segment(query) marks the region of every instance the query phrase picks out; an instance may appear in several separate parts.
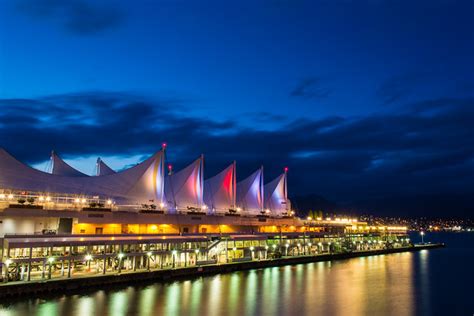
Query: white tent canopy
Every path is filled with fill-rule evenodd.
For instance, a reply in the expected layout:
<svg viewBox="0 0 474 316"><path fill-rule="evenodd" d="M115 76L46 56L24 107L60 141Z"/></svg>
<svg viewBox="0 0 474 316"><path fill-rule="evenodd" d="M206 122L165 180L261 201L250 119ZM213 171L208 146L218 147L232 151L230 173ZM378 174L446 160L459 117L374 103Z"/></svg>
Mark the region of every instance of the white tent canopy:
<svg viewBox="0 0 474 316"><path fill-rule="evenodd" d="M51 154L51 174L56 175L62 176L77 177L86 177L89 176L77 170L68 164L63 160L59 157L55 151L52 151Z"/></svg>
<svg viewBox="0 0 474 316"><path fill-rule="evenodd" d="M99 157L97 160L96 167L96 176L100 176L107 175L115 174L116 172L111 168Z"/></svg>
<svg viewBox="0 0 474 316"><path fill-rule="evenodd" d="M286 172L285 172L272 181L268 183L264 186L265 198L265 208L270 210L274 215L280 215L285 212L288 211L290 206L287 197L287 176Z"/></svg>
<svg viewBox="0 0 474 316"><path fill-rule="evenodd" d="M263 166L253 173L248 177L237 184L237 206L241 208L245 212L251 214L256 214L260 213L263 209Z"/></svg>
<svg viewBox="0 0 474 316"><path fill-rule="evenodd" d="M236 181L235 177L236 173L236 163L234 162L215 176L204 181L204 203L208 206L211 211L220 212L226 212L230 209L235 207L236 189Z"/></svg>
<svg viewBox="0 0 474 316"><path fill-rule="evenodd" d="M24 164L17 160L4 150L0 148L0 188L4 189L23 190L48 193L59 193L85 195L99 196L102 198L110 198L116 201L131 203L149 203L150 201L163 202L163 197L164 183L163 179L164 171L164 156L163 151L159 151L149 158L141 163L131 168L114 174L94 177L80 177L56 175L40 171Z"/></svg>
<svg viewBox="0 0 474 316"><path fill-rule="evenodd" d="M186 209L190 207L197 208L201 208L203 205L203 155L187 167L165 178L165 193L167 204L170 210L178 210Z"/></svg>

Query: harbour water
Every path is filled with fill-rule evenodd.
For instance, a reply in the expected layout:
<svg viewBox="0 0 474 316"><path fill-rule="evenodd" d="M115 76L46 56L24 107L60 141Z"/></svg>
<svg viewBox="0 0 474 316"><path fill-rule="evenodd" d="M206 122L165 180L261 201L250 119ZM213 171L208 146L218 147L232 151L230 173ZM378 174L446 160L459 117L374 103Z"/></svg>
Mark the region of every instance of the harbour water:
<svg viewBox="0 0 474 316"><path fill-rule="evenodd" d="M474 311L473 287L474 283L474 233L427 233L425 241L446 242L447 248L358 258L329 262L321 262L230 273L188 280L126 287L89 290L83 293L59 295L32 299L4 300L0 305L0 315L174 315L370 315L472 315ZM418 235L411 237L417 242Z"/></svg>

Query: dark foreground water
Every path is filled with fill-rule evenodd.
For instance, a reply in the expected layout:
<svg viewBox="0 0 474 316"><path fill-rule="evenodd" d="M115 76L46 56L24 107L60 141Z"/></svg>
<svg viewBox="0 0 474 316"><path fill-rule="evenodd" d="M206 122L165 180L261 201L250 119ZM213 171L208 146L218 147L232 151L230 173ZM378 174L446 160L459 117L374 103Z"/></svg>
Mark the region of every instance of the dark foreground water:
<svg viewBox="0 0 474 316"><path fill-rule="evenodd" d="M449 246L444 249L358 258L341 261L313 263L233 273L207 277L191 280L115 289L96 290L74 295L64 295L31 300L3 302L0 306L0 315L110 315L114 316L127 315L318 315L474 315L474 234L461 233L455 234L437 233L426 236L425 240L446 242Z"/></svg>

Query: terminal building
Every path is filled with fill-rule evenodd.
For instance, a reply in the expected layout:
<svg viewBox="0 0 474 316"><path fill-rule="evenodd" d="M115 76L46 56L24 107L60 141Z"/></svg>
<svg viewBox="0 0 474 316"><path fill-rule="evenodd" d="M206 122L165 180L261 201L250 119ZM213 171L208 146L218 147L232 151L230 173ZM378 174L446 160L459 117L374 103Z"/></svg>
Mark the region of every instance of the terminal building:
<svg viewBox="0 0 474 316"><path fill-rule="evenodd" d="M166 146L144 161L128 169L116 172L99 158L96 165L96 174L90 176L78 171L52 152L48 172L39 171L17 160L4 149L0 149L0 225L2 277L6 280L26 280L79 275L92 270L96 273L110 273L130 269L174 268L181 266L242 260L268 259L273 256L307 255L346 249L361 250L371 247L397 246L406 243L406 227L371 226L349 218L327 219L297 218L288 198L287 168L281 175L265 184L263 166L238 183L236 161L217 174L205 179L203 155L176 173L165 161Z"/></svg>

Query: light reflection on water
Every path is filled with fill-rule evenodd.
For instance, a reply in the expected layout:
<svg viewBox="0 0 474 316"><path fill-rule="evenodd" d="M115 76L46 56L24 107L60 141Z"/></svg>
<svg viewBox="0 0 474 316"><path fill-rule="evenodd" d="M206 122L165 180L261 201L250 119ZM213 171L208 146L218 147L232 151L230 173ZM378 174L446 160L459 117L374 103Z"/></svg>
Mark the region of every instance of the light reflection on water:
<svg viewBox="0 0 474 316"><path fill-rule="evenodd" d="M217 275L190 280L114 289L102 290L80 295L66 295L43 300L35 299L0 306L0 315L79 315L147 315L299 315L393 315L440 314L446 312L431 305L439 303L434 292L443 291L440 270L433 275L431 265L439 261L444 265L447 248L442 250L423 251L418 253L404 253L351 259L342 261L325 262L279 267ZM465 305L457 308L468 310L471 306ZM431 288L436 280L436 288ZM458 288L453 286L452 291Z"/></svg>

